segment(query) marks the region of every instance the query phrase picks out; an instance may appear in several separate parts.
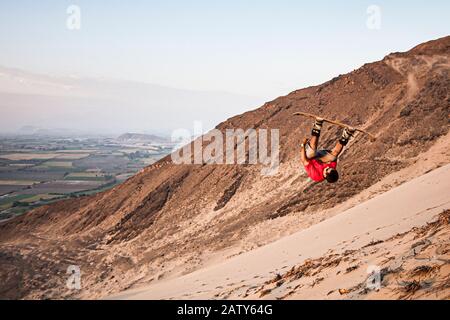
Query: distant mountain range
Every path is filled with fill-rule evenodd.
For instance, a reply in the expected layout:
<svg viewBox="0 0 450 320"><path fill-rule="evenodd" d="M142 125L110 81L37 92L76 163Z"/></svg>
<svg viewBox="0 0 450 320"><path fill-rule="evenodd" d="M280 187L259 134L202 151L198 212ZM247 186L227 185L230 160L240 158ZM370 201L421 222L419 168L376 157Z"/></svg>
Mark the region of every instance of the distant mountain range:
<svg viewBox="0 0 450 320"><path fill-rule="evenodd" d="M25 125L27 126L22 126L21 128L14 132L14 134L21 135L47 136L69 136L78 135L81 133L80 132L72 129L58 128L46 128L29 125Z"/></svg>
<svg viewBox="0 0 450 320"><path fill-rule="evenodd" d="M118 141L125 142L141 142L160 143L166 143L171 141L167 138L162 137L150 134L134 133L127 133L120 135L117 139Z"/></svg>
<svg viewBox="0 0 450 320"><path fill-rule="evenodd" d="M30 125L26 125L17 130L10 134L15 135L36 136L41 137L45 136L56 137L83 136L91 136L85 132L71 129L57 128L47 128L34 126ZM116 138L117 141L134 143L137 142L160 143L167 143L171 141L169 137L146 133L136 133L128 132L123 134L122 134Z"/></svg>
<svg viewBox="0 0 450 320"><path fill-rule="evenodd" d="M125 132L160 132L168 135L172 130L180 128L192 129L194 120L201 121L205 130L212 128L215 124L235 114L252 109L261 103L261 99L237 94L222 92L185 90L152 84L129 81L70 77L55 77L37 74L16 69L0 67L0 108L2 112L0 119L0 131L16 132L22 126L31 126L47 128L61 128L92 133L111 134L119 134Z"/></svg>

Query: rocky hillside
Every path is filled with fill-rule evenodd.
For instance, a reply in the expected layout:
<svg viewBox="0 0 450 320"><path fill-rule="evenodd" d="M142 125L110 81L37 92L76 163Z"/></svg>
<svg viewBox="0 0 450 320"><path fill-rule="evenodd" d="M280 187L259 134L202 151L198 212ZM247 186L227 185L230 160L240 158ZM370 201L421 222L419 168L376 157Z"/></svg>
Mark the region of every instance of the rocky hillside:
<svg viewBox="0 0 450 320"><path fill-rule="evenodd" d="M422 44L405 53L392 53L381 61L367 64L352 72L335 78L321 85L298 90L267 103L255 110L231 118L216 127L223 131L229 128L276 128L280 130L280 170L276 176L262 176L258 165L176 165L167 157L111 190L94 196L62 201L0 224L0 298L95 298L126 289L136 285L187 272L228 254L237 254L283 235L281 231L270 236L264 231L288 219L304 222L303 227L325 217L319 214L351 199L391 174L415 164L438 141L448 138L450 102L450 36ZM341 157L339 164L341 178L337 184L310 184L299 165L299 143L310 131L311 119L292 116L297 110L318 114L364 128L377 136L374 143L361 134L354 138ZM68 265L79 265L82 273L82 289L76 292L65 287ZM321 137L321 146L330 147L339 136L339 128L327 125Z"/></svg>

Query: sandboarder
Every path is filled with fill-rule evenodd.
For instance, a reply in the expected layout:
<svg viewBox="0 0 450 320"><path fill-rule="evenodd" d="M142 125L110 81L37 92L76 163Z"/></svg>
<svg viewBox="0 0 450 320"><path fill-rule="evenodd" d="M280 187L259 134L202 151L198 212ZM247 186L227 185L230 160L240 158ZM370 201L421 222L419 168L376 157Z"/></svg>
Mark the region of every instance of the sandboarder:
<svg viewBox="0 0 450 320"><path fill-rule="evenodd" d="M355 133L356 129L351 127L345 127L342 133L341 137L332 150L317 150L321 130L324 120L323 118L316 118L311 133L312 136L310 140L306 138L302 142L300 155L302 164L303 164L308 175L313 181L320 182L326 179L329 183L333 183L338 180L339 176L337 169L336 170L338 157L350 139Z"/></svg>

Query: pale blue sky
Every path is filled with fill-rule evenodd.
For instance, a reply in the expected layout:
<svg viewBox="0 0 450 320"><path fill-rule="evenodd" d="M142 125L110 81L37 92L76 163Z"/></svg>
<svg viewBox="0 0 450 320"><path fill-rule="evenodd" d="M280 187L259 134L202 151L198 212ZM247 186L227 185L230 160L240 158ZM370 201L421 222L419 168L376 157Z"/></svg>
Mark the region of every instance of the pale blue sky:
<svg viewBox="0 0 450 320"><path fill-rule="evenodd" d="M341 73L346 73L368 62L380 59L389 52L406 50L424 41L450 34L450 1L441 0L419 1L294 1L282 0L172 1L50 0L13 0L0 2L0 65L48 74L99 77L134 80L194 90L218 90L256 96L268 100L299 88L323 82ZM81 7L81 31L70 31L66 28L67 8L71 3ZM381 30L371 30L366 27L367 7L373 3L382 9Z"/></svg>

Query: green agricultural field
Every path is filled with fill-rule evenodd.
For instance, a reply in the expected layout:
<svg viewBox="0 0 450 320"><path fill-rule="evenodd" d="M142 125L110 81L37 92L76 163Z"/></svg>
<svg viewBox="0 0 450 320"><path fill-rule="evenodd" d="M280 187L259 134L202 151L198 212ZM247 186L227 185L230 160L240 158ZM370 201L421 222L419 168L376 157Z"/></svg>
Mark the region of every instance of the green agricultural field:
<svg viewBox="0 0 450 320"><path fill-rule="evenodd" d="M39 201L51 200L54 199L62 197L58 195L43 194L39 194L28 198L26 198L20 201L20 202L31 203Z"/></svg>
<svg viewBox="0 0 450 320"><path fill-rule="evenodd" d="M72 162L70 161L48 161L39 166L39 167L58 168L72 168Z"/></svg>
<svg viewBox="0 0 450 320"><path fill-rule="evenodd" d="M12 207L12 202L8 203L0 205L0 211L2 211L8 209Z"/></svg>
<svg viewBox="0 0 450 320"><path fill-rule="evenodd" d="M108 190L119 184L120 182L115 179L103 185L102 185L95 189L83 191L81 191L73 193L73 195L82 196L90 195L98 193L104 191Z"/></svg>
<svg viewBox="0 0 450 320"><path fill-rule="evenodd" d="M85 158L89 156L91 154L87 153L68 153L66 154L60 154L54 159L61 160L76 160Z"/></svg>
<svg viewBox="0 0 450 320"><path fill-rule="evenodd" d="M70 139L54 137L23 137L17 137L0 140L0 220L9 218L45 204L68 198L94 194L111 188L130 177L147 165L152 163L171 150L158 146L145 146L140 143L124 144L113 142L108 138Z"/></svg>
<svg viewBox="0 0 450 320"><path fill-rule="evenodd" d="M59 154L64 153L62 154L79 153L94 153L99 151L99 149L90 149L86 148L88 149L72 149L60 150L54 151Z"/></svg>
<svg viewBox="0 0 450 320"><path fill-rule="evenodd" d="M58 154L54 153L11 153L13 154L8 154L0 155L0 159L1 158L13 161L32 160L45 160L52 159L58 156Z"/></svg>
<svg viewBox="0 0 450 320"><path fill-rule="evenodd" d="M141 151L145 151L143 149L137 148L130 149L132 148L128 149L122 149L118 150L118 152L128 154L137 152Z"/></svg>
<svg viewBox="0 0 450 320"><path fill-rule="evenodd" d="M29 198L33 197L33 195L18 195L9 197L1 198L0 201L0 206L2 206L14 203L15 202L19 202Z"/></svg>
<svg viewBox="0 0 450 320"><path fill-rule="evenodd" d="M12 207L8 209L1 212L0 213L0 220L7 219L23 214L31 209L30 207L22 207L18 206L20 207Z"/></svg>
<svg viewBox="0 0 450 320"><path fill-rule="evenodd" d="M71 173L64 178L64 180L87 181L105 181L112 177L108 177L103 174L94 172L73 172L75 173Z"/></svg>
<svg viewBox="0 0 450 320"><path fill-rule="evenodd" d="M87 172L75 172L68 175L67 177L87 177L85 178L92 177L102 177L103 175L102 173L94 172L89 172L85 171Z"/></svg>
<svg viewBox="0 0 450 320"><path fill-rule="evenodd" d="M10 185L25 186L29 186L40 182L38 181L20 180L0 180L0 185Z"/></svg>
<svg viewBox="0 0 450 320"><path fill-rule="evenodd" d="M12 163L8 165L10 166L8 167L15 167L22 168L31 167L35 165L31 163Z"/></svg>

